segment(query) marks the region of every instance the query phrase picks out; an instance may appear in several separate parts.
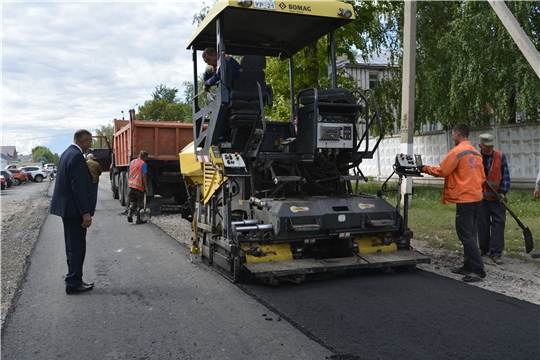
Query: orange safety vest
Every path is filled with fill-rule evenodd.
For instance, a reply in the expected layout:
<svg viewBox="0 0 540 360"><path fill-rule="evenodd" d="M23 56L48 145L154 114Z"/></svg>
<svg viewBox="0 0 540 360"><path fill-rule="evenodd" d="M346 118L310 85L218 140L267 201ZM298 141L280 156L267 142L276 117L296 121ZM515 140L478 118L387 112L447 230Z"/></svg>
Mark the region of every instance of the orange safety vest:
<svg viewBox="0 0 540 360"><path fill-rule="evenodd" d="M496 200L502 178L501 165L502 167L502 152L500 151L494 150L493 158L488 175L486 180L494 189L497 192L495 193L491 190L487 184L483 184L483 193L484 199L489 200Z"/></svg>
<svg viewBox="0 0 540 360"><path fill-rule="evenodd" d="M134 160L133 160L130 166L128 182L128 187L133 188L144 192L144 187L142 179L142 168L145 162L138 158Z"/></svg>

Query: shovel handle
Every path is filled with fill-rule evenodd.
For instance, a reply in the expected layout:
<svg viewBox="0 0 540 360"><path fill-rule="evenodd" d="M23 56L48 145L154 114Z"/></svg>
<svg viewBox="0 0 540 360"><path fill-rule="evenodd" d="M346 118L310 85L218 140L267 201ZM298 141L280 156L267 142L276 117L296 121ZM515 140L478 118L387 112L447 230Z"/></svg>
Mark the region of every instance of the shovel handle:
<svg viewBox="0 0 540 360"><path fill-rule="evenodd" d="M518 218L515 214L504 201L500 201L515 220L520 227L521 227L524 231L526 227L524 225ZM486 180L485 182L492 191L496 194L497 194L497 192Z"/></svg>

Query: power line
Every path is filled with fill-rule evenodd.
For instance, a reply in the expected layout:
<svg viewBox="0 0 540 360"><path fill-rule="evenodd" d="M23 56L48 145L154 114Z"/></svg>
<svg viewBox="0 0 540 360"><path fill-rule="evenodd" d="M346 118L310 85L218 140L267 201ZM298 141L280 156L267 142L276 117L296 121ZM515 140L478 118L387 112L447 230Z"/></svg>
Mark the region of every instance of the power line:
<svg viewBox="0 0 540 360"><path fill-rule="evenodd" d="M33 140L49 138L56 137L71 135L73 135L73 133L69 133L67 134L55 135L42 137L36 138L17 138L17 140Z"/></svg>

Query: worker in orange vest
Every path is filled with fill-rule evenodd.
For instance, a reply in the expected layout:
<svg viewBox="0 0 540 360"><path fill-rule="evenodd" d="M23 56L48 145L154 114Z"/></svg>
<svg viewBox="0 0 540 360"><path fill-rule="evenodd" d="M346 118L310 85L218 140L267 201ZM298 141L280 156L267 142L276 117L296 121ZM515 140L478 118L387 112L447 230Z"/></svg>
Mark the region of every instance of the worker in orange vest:
<svg viewBox="0 0 540 360"><path fill-rule="evenodd" d="M457 124L452 131L452 138L456 146L447 154L439 166L422 165L417 168L421 171L434 177L445 177L442 204L456 203L456 215L455 222L457 235L463 245L464 253L463 266L450 269L454 273L464 275L462 281L471 282L481 281L486 275L482 258L477 246L476 235L477 218L479 207L483 197L482 188L485 178L481 155L471 144L468 138L469 134L469 127L465 124Z"/></svg>
<svg viewBox="0 0 540 360"><path fill-rule="evenodd" d="M481 134L479 137L479 147L481 151L486 179L486 183L483 187L483 199L480 206L478 221L478 238L481 255L485 255L489 254L494 262L498 265L505 264L501 257L504 247L504 234L506 218L506 208L502 202L507 201L506 196L510 187L510 178L507 160L504 154L500 151L494 149L494 137L490 134ZM488 185L489 184L496 191L494 192Z"/></svg>
<svg viewBox="0 0 540 360"><path fill-rule="evenodd" d="M146 161L148 157L148 152L141 150L138 158L131 161L129 169L128 185L130 189L129 196L129 206L127 218L128 222L133 222L133 214L136 213L137 217L136 224L142 224L147 222L140 219L140 211L144 205L144 197L147 187L147 166Z"/></svg>

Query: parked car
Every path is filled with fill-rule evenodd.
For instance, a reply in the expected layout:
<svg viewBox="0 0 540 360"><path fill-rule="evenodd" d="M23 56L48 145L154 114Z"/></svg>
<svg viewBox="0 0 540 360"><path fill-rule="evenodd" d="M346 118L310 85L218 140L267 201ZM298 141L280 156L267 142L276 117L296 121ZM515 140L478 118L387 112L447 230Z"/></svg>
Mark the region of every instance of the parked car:
<svg viewBox="0 0 540 360"><path fill-rule="evenodd" d="M4 170L1 170L1 174L4 176L6 183L7 188L11 187L14 183L14 178L12 173L8 170Z"/></svg>
<svg viewBox="0 0 540 360"><path fill-rule="evenodd" d="M44 168L45 167L46 168L48 172L52 173L56 173L57 169L56 165L52 163L50 164L45 164Z"/></svg>
<svg viewBox="0 0 540 360"><path fill-rule="evenodd" d="M47 177L47 173L46 169L35 166L24 166L26 167L21 167L20 170L24 171L26 174L31 176L33 181L37 182L41 182Z"/></svg>
<svg viewBox="0 0 540 360"><path fill-rule="evenodd" d="M29 180L25 172L19 169L10 169L9 171L13 174L14 180L14 185L20 185L21 183L25 183Z"/></svg>
<svg viewBox="0 0 540 360"><path fill-rule="evenodd" d="M0 175L1 189L2 190L4 190L6 188L6 184L5 179L3 175Z"/></svg>

